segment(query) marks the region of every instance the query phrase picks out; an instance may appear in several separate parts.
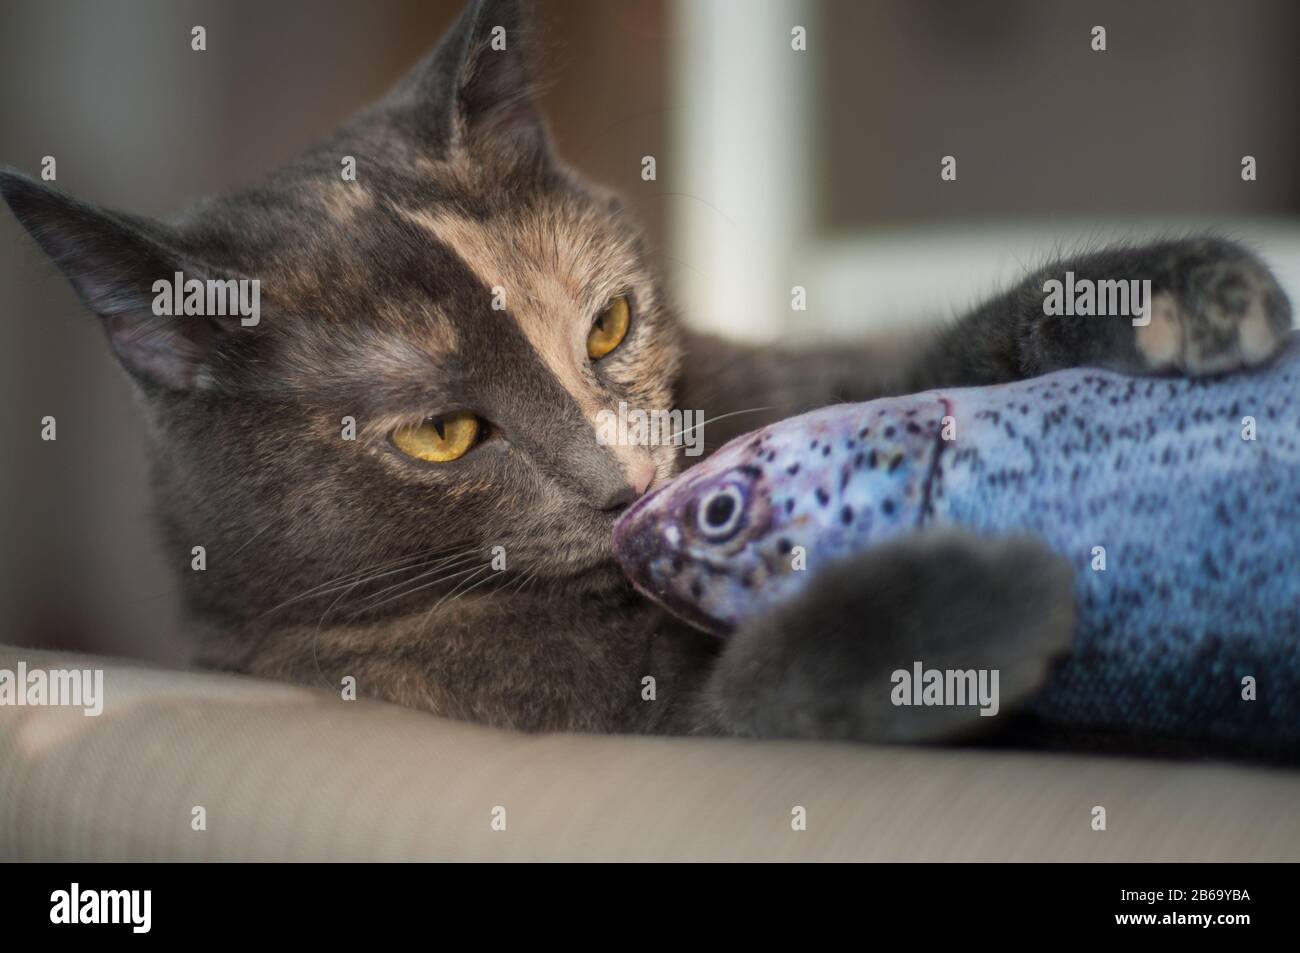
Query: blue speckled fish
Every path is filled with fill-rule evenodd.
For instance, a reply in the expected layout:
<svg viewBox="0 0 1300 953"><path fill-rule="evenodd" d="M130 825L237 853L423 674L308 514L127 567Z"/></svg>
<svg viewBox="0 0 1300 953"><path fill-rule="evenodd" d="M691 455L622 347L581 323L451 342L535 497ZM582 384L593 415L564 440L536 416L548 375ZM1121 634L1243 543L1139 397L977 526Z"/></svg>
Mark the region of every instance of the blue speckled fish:
<svg viewBox="0 0 1300 953"><path fill-rule="evenodd" d="M1086 368L994 387L959 389L822 409L743 436L631 508L615 527L615 551L636 587L688 621L719 636L799 592L822 565L923 527L956 525L987 534L1033 533L1075 565L1078 620L1075 648L1031 708L1049 722L1195 738L1300 746L1300 343L1294 336L1284 354L1264 369L1211 380L1134 378ZM1256 700L1242 700L1242 678L1256 679Z"/></svg>

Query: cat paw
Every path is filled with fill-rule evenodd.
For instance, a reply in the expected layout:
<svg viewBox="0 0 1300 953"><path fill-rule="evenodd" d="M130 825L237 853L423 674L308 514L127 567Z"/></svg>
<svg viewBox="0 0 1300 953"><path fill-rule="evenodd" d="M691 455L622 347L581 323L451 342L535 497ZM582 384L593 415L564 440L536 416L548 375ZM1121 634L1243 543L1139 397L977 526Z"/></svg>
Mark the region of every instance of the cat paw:
<svg viewBox="0 0 1300 953"><path fill-rule="evenodd" d="M1187 258L1174 267L1172 287L1153 292L1148 323L1137 327L1135 344L1150 371L1177 371L1193 376L1217 374L1257 365L1273 357L1291 329L1292 313L1289 299L1267 267L1239 245L1220 239L1194 244Z"/></svg>
<svg viewBox="0 0 1300 953"><path fill-rule="evenodd" d="M1000 714L1011 712L1040 692L1057 660L1074 645L1073 568L1038 541L1025 538L996 539L955 531L929 531L890 542L822 568L803 594L733 633L713 672L707 692L713 722L723 733L765 737L798 737L908 743L970 736L997 728ZM993 686L992 705L958 704L916 705L911 696L899 699L899 685L920 665L926 670L969 673Z"/></svg>

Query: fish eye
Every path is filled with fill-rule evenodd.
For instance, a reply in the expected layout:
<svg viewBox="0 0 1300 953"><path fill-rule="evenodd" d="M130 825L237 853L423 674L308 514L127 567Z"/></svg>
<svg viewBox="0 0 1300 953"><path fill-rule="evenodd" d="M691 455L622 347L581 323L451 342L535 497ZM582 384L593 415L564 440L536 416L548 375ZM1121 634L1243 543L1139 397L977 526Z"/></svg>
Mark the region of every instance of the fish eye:
<svg viewBox="0 0 1300 953"><path fill-rule="evenodd" d="M739 489L733 485L725 485L710 492L701 500L697 510L696 521L699 531L707 538L713 541L724 541L734 534L739 527L744 510L744 499Z"/></svg>

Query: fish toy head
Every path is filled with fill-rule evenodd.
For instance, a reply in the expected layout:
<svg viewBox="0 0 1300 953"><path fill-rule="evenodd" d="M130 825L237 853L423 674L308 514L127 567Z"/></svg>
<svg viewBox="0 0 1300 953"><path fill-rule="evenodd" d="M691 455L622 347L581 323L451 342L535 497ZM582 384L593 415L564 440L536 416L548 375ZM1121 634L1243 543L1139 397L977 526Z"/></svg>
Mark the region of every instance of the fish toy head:
<svg viewBox="0 0 1300 953"><path fill-rule="evenodd" d="M795 594L819 565L920 525L926 514L929 486L939 452L946 402L933 394L833 406L774 424L738 438L628 509L614 528L614 554L637 589L696 627L717 635L727 635L739 622Z"/></svg>

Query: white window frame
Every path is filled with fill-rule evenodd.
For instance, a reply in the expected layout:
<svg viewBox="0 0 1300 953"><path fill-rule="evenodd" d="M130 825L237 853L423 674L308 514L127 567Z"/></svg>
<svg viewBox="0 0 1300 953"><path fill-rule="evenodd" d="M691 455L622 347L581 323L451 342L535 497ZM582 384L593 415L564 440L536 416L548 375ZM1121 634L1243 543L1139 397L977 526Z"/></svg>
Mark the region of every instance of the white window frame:
<svg viewBox="0 0 1300 953"><path fill-rule="evenodd" d="M670 227L676 299L692 326L754 340L788 337L860 336L957 316L1034 266L1073 249L1209 227L1251 243L1270 262L1294 300L1300 299L1300 224L1292 219L1232 221L1173 220L996 222L940 226L869 227L845 234L822 233L817 229L813 169L819 114L815 78L819 20L816 0L674 0L673 100L674 140L668 180L674 200ZM807 290L807 311L791 310L792 288L797 285ZM808 52L791 48L791 29L806 27Z"/></svg>

